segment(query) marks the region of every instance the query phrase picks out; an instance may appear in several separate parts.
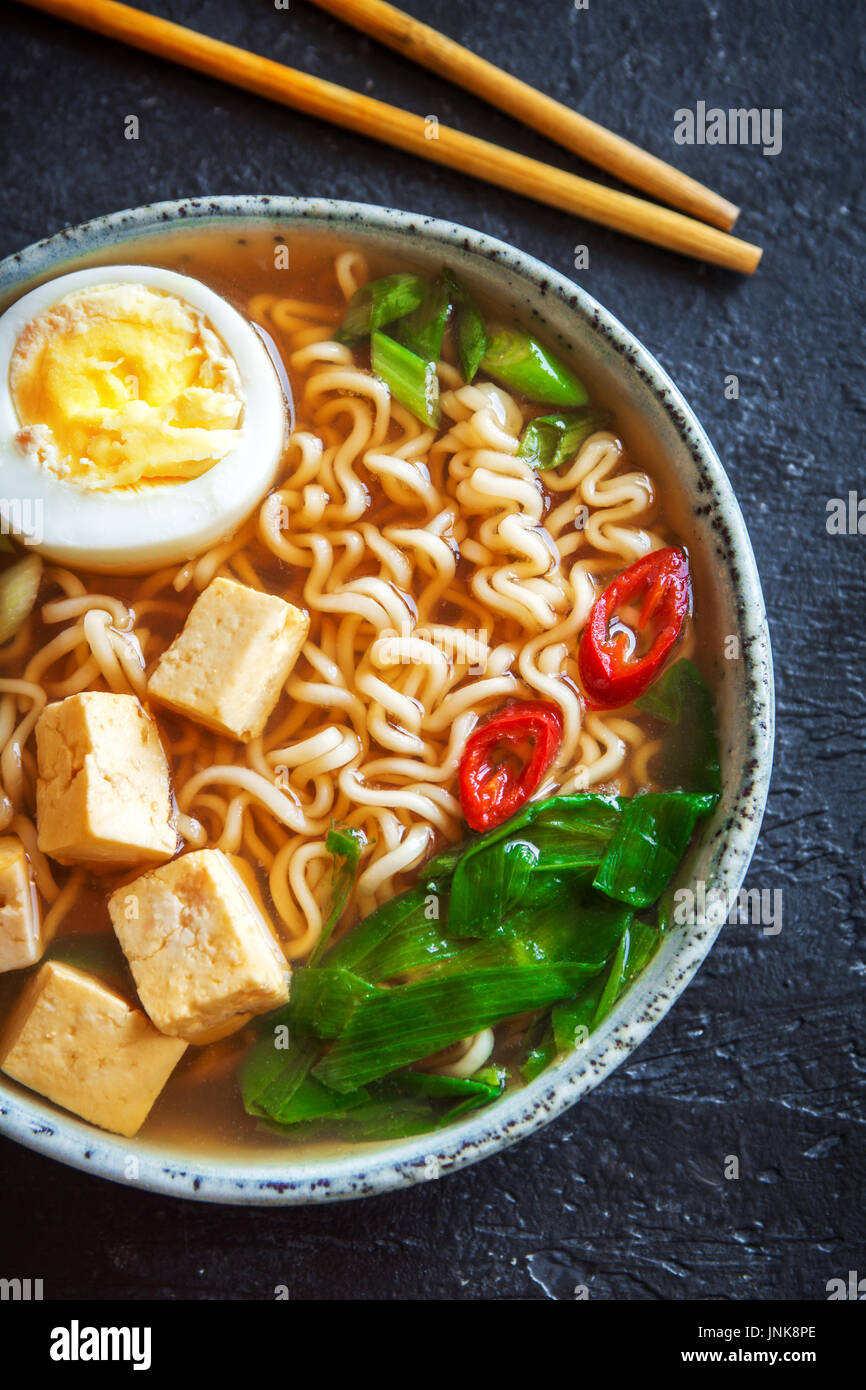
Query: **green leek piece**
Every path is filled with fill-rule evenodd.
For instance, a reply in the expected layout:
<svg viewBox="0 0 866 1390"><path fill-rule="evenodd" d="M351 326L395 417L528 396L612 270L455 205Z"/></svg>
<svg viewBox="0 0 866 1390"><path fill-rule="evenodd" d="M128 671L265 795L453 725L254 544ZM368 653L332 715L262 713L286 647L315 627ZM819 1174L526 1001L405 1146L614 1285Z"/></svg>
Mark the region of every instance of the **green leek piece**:
<svg viewBox="0 0 866 1390"><path fill-rule="evenodd" d="M469 842L452 871L448 929L451 936L482 934L498 924L494 920L498 910L500 921L506 906L498 890L503 882L502 841L534 844L536 835L541 846L547 841L548 854L536 853L537 869L554 871L566 867L575 869L599 864L604 856L620 816L617 799L587 794L530 803L503 825ZM427 871L432 882L437 877L439 860L433 860ZM512 891L527 880L508 879ZM440 855L443 865L448 861Z"/></svg>
<svg viewBox="0 0 866 1390"><path fill-rule="evenodd" d="M658 899L678 864L697 817L710 811L717 797L676 792L621 798L582 794L530 803L503 826L444 851L426 867L422 882L367 916L334 944L326 944L320 963L296 971L291 1002L264 1022L266 1030L243 1062L242 1089L246 1110L303 1137L328 1124L347 1137L382 1137L431 1131L455 1118L457 1107L486 1102L475 1091L449 1100L431 1095L442 1081L405 1082L406 1068L472 1033L526 1011L539 1014L520 1069L525 1080L538 1073L564 1048L599 1024L656 950L667 920L662 899L656 927L634 917L632 911ZM338 913L355 870L346 871L358 844L334 830L335 888L332 898Z"/></svg>
<svg viewBox="0 0 866 1390"><path fill-rule="evenodd" d="M439 422L439 386L435 363L425 360L381 331L375 331L371 338L371 364L374 372L388 387L392 395L423 423L436 428Z"/></svg>
<svg viewBox="0 0 866 1390"><path fill-rule="evenodd" d="M588 401L588 393L583 383L562 361L530 335L520 330L502 328L491 337L481 363L482 369L495 380L533 401L564 407L584 406Z"/></svg>
<svg viewBox="0 0 866 1390"><path fill-rule="evenodd" d="M647 793L623 801L620 822L593 881L597 889L634 907L645 907L656 900L680 863L697 819L712 809L716 798L677 793Z"/></svg>
<svg viewBox="0 0 866 1390"><path fill-rule="evenodd" d="M293 1098L306 1079L321 1051L321 1045L314 1040L301 1039L293 1034L291 1004L267 1018L268 1026L244 1058L240 1070L241 1091L245 1109L252 1114L280 1121L290 1110ZM288 1034L289 1046L280 1046L284 1032Z"/></svg>
<svg viewBox="0 0 866 1390"><path fill-rule="evenodd" d="M491 845L484 853L471 856L465 864L465 871L456 871L452 880L447 928L450 936L486 936L497 930L511 909L523 901L539 861L539 852L531 842L518 836Z"/></svg>
<svg viewBox="0 0 866 1390"><path fill-rule="evenodd" d="M42 561L39 555L31 554L22 558L0 573L0 645L10 640L28 618L35 604L42 576Z"/></svg>
<svg viewBox="0 0 866 1390"><path fill-rule="evenodd" d="M584 442L595 432L608 428L613 418L611 412L599 409L583 408L535 418L528 423L521 437L518 454L539 471L556 468L573 460Z"/></svg>
<svg viewBox="0 0 866 1390"><path fill-rule="evenodd" d="M330 938L344 910L356 878L360 855L365 843L365 838L361 832L353 828L332 826L326 840L326 848L335 857L335 868L332 880L329 908L319 939L308 963L309 967L317 965L327 949Z"/></svg>
<svg viewBox="0 0 866 1390"><path fill-rule="evenodd" d="M391 936L396 930L405 925L410 930L420 929L424 923L431 920L427 913L428 889L423 885L418 885L404 892L375 910L359 922L328 951L323 963L332 969L342 969L366 974L366 962L371 953Z"/></svg>
<svg viewBox="0 0 866 1390"><path fill-rule="evenodd" d="M436 364L441 359L444 334L451 310L449 289L442 276L438 276L431 282L423 299L416 309L404 317L395 325L394 334L400 343L425 361Z"/></svg>
<svg viewBox="0 0 866 1390"><path fill-rule="evenodd" d="M394 1070L424 1058L472 1034L517 1014L541 1008L574 993L586 976L585 966L572 964L504 968L453 975L390 988L378 987L376 997L358 1001L346 1027L313 1069L317 1078L335 1091L351 1091Z"/></svg>
<svg viewBox="0 0 866 1390"><path fill-rule="evenodd" d="M688 792L716 795L722 790L712 695L697 667L688 659L682 658L666 669L645 695L636 702L640 709L668 725L669 731L663 741L659 756L658 780L666 786L677 787Z"/></svg>
<svg viewBox="0 0 866 1390"><path fill-rule="evenodd" d="M335 336L337 341L348 343L367 338L378 329L412 312L422 303L428 288L428 283L425 277L409 273L398 273L371 281L357 290L349 302L340 328Z"/></svg>
<svg viewBox="0 0 866 1390"><path fill-rule="evenodd" d="M313 1034L326 1040L339 1036L348 1025L358 1004L378 996L376 987L349 971L320 968L299 970L294 979L292 988L291 1013L293 1026L305 1034Z"/></svg>
<svg viewBox="0 0 866 1390"><path fill-rule="evenodd" d="M477 372L488 346L489 341L483 317L475 301L453 272L446 270L441 274L450 295L453 314L455 344L461 373L466 383L471 383Z"/></svg>

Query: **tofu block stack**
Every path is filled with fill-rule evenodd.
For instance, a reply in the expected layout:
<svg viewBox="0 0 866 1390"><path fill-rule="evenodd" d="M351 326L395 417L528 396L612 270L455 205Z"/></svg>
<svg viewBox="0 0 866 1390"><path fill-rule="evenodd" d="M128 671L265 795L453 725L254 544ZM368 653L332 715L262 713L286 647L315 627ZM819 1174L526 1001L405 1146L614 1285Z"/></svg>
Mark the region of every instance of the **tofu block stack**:
<svg viewBox="0 0 866 1390"><path fill-rule="evenodd" d="M89 691L46 705L37 724L37 849L62 865L127 876L108 896L108 914L137 988L140 1007L86 972L49 958L30 977L0 1037L0 1070L93 1124L129 1137L137 1132L188 1045L210 1043L243 1027L253 1016L279 1007L289 998L290 970L248 864L213 848L180 853L173 815L169 765L155 722L134 695ZM279 698L309 631L309 616L280 598L219 577L196 600L179 635L161 657L148 683L150 700L244 743L260 735ZM16 835L0 836L0 972L37 966L50 942L26 846Z"/></svg>

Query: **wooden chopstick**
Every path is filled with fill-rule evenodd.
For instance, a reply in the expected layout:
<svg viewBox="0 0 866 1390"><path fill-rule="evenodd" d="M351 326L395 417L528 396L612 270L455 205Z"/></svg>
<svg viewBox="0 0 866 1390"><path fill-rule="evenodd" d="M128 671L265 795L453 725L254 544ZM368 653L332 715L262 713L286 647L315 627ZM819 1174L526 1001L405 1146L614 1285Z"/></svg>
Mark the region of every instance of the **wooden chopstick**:
<svg viewBox="0 0 866 1390"><path fill-rule="evenodd" d="M762 254L762 249L681 214L571 174L493 144L440 125L435 139L427 138L427 124L423 118L120 3L115 0L17 0L22 3L273 100L428 159L662 247L744 273L754 273Z"/></svg>
<svg viewBox="0 0 866 1390"><path fill-rule="evenodd" d="M314 4L407 57L458 84L618 178L687 213L728 231L733 227L739 213L738 207L708 188L635 145L492 64L441 33L382 0L313 0Z"/></svg>

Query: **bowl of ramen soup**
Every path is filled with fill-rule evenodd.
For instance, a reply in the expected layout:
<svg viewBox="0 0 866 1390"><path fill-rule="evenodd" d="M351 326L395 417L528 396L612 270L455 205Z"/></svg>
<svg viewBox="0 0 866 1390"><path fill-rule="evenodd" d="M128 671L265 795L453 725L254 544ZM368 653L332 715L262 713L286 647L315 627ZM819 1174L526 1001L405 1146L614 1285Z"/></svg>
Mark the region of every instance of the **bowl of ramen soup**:
<svg viewBox="0 0 866 1390"><path fill-rule="evenodd" d="M581 289L522 252L454 224L356 204L252 196L165 204L110 216L32 246L0 266L0 1131L32 1148L116 1180L211 1201L284 1204L363 1195L438 1176L529 1134L602 1080L663 1016L705 956L740 889L761 821L772 753L772 673L760 585L742 518L721 465L687 405L648 351Z"/></svg>

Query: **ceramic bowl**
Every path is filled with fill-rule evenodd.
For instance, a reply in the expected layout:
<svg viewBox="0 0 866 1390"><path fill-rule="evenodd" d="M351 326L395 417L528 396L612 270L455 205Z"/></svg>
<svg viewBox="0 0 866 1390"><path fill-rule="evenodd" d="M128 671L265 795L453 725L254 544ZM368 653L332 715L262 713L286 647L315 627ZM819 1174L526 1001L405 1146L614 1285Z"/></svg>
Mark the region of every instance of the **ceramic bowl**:
<svg viewBox="0 0 866 1390"><path fill-rule="evenodd" d="M106 216L39 242L0 262L0 309L45 278L102 258L135 262L135 242L142 236L169 234L181 225L219 226L228 238L254 223L342 234L421 265L448 262L480 290L485 289L569 350L643 427L654 452L664 460L687 521L690 549L712 576L718 633L739 637L739 658L722 662L717 697L724 792L715 814L701 829L677 879L736 894L745 875L760 828L772 763L773 699L771 652L760 583L744 522L725 471L694 414L658 362L625 327L574 283L529 255L489 236L446 221L361 204L314 199L250 196L167 202ZM493 1154L554 1119L598 1084L636 1048L679 997L714 943L721 921L673 929L647 969L585 1045L522 1089L508 1094L492 1106L440 1133L323 1156L299 1156L288 1147L257 1153L227 1151L211 1158L140 1138L128 1140L100 1132L0 1076L0 1132L33 1149L91 1173L161 1192L222 1203L290 1204L354 1198L427 1181Z"/></svg>

